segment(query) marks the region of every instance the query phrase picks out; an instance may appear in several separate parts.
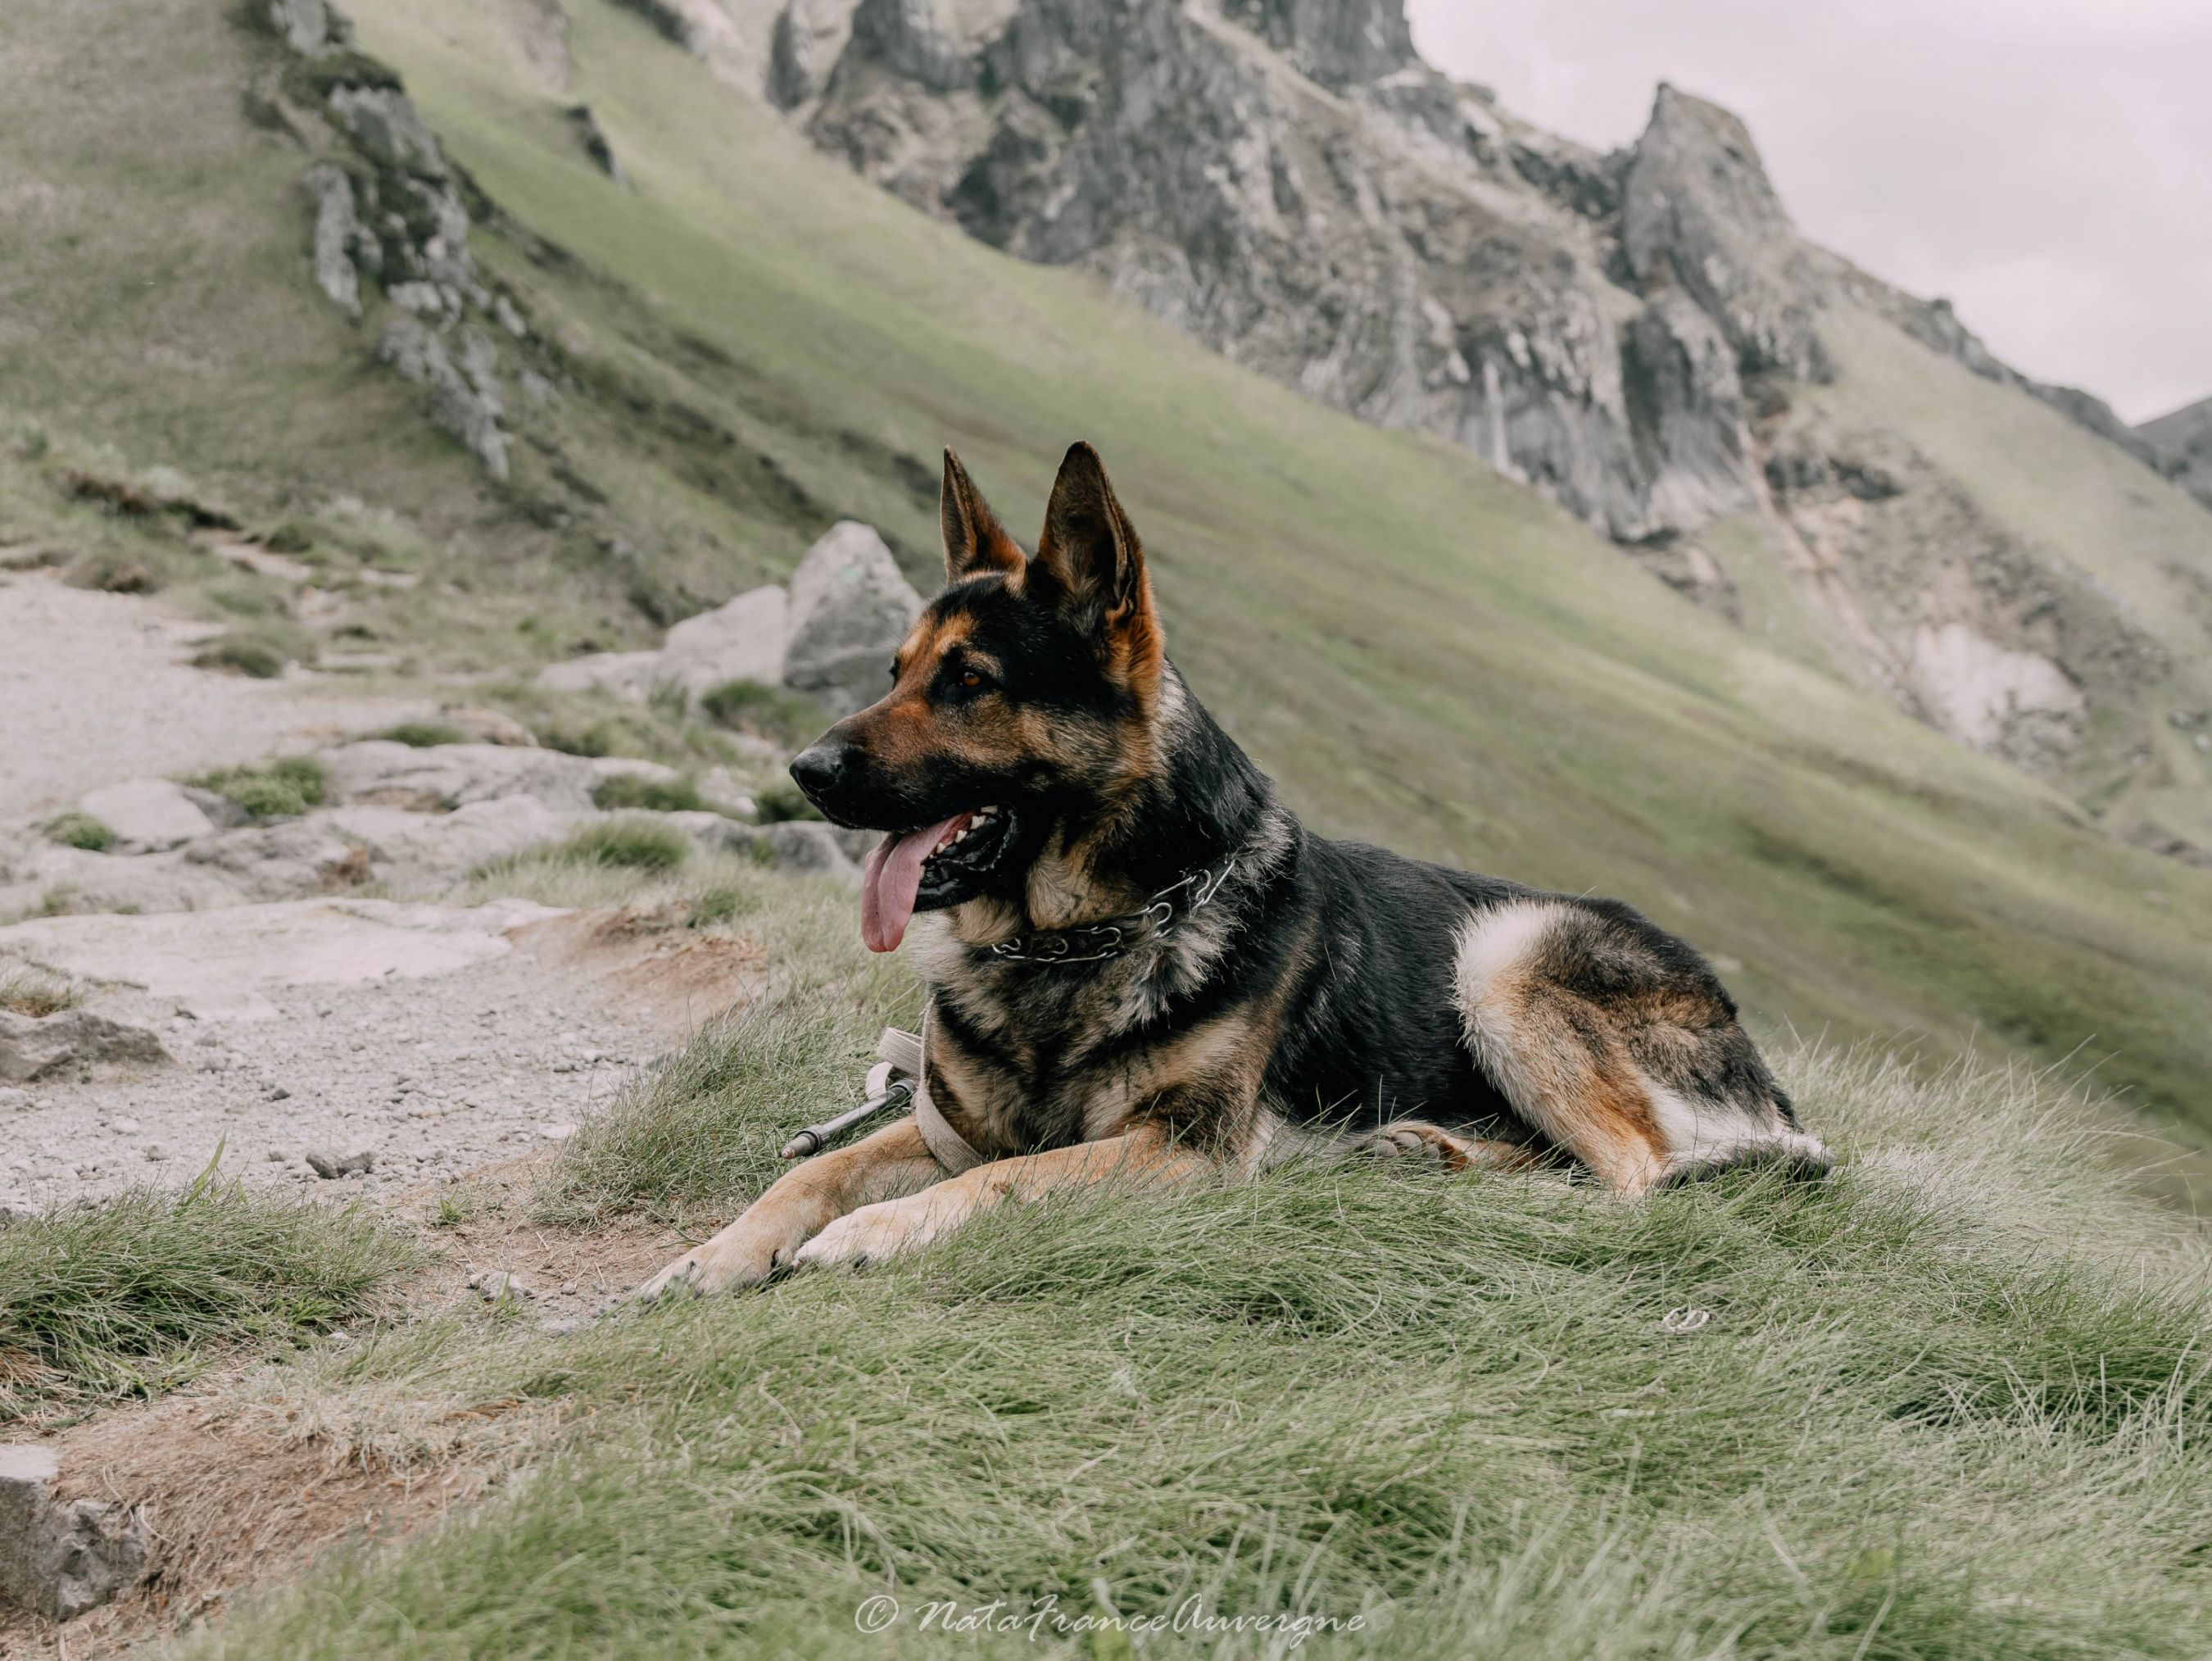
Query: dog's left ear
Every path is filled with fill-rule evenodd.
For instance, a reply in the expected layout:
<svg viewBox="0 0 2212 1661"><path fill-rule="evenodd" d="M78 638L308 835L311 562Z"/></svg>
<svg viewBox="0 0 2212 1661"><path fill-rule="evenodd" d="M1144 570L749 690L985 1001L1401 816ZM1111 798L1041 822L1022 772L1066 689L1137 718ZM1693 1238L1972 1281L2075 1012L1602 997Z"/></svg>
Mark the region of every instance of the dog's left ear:
<svg viewBox="0 0 2212 1661"><path fill-rule="evenodd" d="M1140 542L1113 491L1098 454L1090 444L1078 441L1066 452L1053 488L1033 568L1049 575L1068 614L1106 648L1109 663L1133 681L1147 684L1158 677L1163 647Z"/></svg>

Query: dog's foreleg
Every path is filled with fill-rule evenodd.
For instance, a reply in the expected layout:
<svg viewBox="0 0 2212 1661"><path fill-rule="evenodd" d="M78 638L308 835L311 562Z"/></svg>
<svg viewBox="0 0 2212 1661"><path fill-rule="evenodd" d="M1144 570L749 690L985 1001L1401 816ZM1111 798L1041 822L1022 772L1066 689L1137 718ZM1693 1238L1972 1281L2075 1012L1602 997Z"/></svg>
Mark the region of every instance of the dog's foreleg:
<svg viewBox="0 0 2212 1661"><path fill-rule="evenodd" d="M918 1249L990 1206L1007 1202L1025 1203L1059 1191L1126 1182L1133 1187L1150 1187L1193 1181L1218 1169L1212 1161L1175 1143L1166 1133L1141 1128L1117 1136L1024 1157L991 1162L919 1193L860 1208L835 1220L799 1250L796 1260L801 1265L825 1266L882 1259Z"/></svg>
<svg viewBox="0 0 2212 1661"><path fill-rule="evenodd" d="M757 1285L777 1269L791 1264L805 1243L848 1213L921 1190L944 1179L946 1172L931 1154L910 1115L850 1145L808 1159L775 1181L736 1221L659 1272L640 1290L639 1297L650 1299L672 1291L708 1292Z"/></svg>

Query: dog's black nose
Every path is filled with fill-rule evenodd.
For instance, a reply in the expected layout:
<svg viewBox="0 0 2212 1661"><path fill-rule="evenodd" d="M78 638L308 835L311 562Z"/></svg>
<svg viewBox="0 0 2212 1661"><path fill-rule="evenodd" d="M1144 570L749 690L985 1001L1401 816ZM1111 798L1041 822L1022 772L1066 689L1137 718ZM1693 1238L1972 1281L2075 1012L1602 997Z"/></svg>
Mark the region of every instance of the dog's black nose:
<svg viewBox="0 0 2212 1661"><path fill-rule="evenodd" d="M853 746L832 739L823 739L803 751L791 762L789 772L805 795L817 800L825 793L833 791L844 781L853 768L857 755Z"/></svg>

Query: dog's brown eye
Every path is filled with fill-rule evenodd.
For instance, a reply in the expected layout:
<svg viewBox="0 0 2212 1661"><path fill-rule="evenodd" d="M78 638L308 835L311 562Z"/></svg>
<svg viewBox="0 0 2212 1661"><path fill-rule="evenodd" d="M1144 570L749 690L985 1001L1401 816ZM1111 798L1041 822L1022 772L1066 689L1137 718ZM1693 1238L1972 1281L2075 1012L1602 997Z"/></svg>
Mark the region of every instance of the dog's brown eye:
<svg viewBox="0 0 2212 1661"><path fill-rule="evenodd" d="M970 689L979 688L982 684L983 680L982 676L971 669L962 675L962 685Z"/></svg>

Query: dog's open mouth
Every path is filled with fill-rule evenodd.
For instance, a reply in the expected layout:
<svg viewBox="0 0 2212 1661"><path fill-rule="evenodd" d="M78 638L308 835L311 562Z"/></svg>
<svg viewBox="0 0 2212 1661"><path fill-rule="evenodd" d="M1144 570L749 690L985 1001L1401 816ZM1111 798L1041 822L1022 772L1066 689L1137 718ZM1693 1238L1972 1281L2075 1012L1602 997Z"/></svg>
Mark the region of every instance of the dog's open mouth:
<svg viewBox="0 0 2212 1661"><path fill-rule="evenodd" d="M991 804L910 831L890 833L867 857L863 873L862 940L872 951L882 952L896 949L915 910L954 905L975 894L1004 855L1010 843L1013 818L1010 811Z"/></svg>

